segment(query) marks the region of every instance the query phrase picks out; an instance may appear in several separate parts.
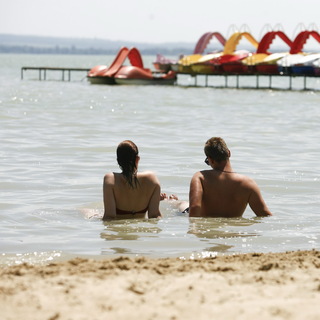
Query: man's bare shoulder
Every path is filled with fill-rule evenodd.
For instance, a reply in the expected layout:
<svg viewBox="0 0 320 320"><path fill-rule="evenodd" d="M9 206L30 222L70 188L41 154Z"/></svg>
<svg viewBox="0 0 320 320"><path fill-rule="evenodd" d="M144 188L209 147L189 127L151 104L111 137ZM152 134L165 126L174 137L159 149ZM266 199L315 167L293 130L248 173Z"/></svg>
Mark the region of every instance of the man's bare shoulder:
<svg viewBox="0 0 320 320"><path fill-rule="evenodd" d="M234 175L234 177L242 186L251 190L253 190L257 188L258 187L256 182L250 177L242 174L238 174L238 173Z"/></svg>
<svg viewBox="0 0 320 320"><path fill-rule="evenodd" d="M206 176L209 175L212 170L201 170L203 171L199 171L195 173L194 172L193 178L198 179L200 179L198 178L202 179Z"/></svg>
<svg viewBox="0 0 320 320"><path fill-rule="evenodd" d="M254 180L250 177L246 175L238 173L235 175L241 180L247 183L254 183Z"/></svg>
<svg viewBox="0 0 320 320"><path fill-rule="evenodd" d="M242 187L247 188L252 190L258 187L255 181L251 178L245 175L238 173L233 172L231 173L223 173L225 178L226 178L231 182L238 183L236 184L241 184ZM214 170L201 170L203 171L196 172L193 177L195 179L206 180L206 179L210 180L215 177L217 176L217 172Z"/></svg>

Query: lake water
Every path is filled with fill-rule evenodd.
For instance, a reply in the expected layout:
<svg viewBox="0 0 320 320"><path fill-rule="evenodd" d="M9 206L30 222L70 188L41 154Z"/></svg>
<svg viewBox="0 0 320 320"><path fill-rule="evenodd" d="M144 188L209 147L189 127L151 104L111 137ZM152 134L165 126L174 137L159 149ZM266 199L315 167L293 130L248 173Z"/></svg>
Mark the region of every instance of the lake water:
<svg viewBox="0 0 320 320"><path fill-rule="evenodd" d="M60 73L47 73L48 81L38 81L38 72L26 71L23 81L19 78L21 66L50 66L90 68L98 64L109 64L113 57L89 56L0 55L0 135L1 139L0 220L0 265L7 265L26 262L37 264L79 256L101 258L123 255L133 256L199 258L214 255L254 252L280 252L290 250L320 249L320 129L320 92L316 90L229 89L206 87L193 87L194 79L187 76L178 78L181 86L108 86L90 85L85 78L85 73L74 74L71 82L62 82ZM153 170L160 179L163 192L177 194L181 200L187 200L190 179L195 172L206 168L203 151L204 141L213 136L223 136L231 150L231 162L234 170L247 175L256 180L274 217L257 219L249 207L241 219L190 219L174 210L165 202L161 202L162 220L139 220L103 222L98 218L87 219L82 212L90 210L102 215L102 178L107 171L119 171L115 155L117 144L124 139L131 139L138 145L141 158L139 170ZM276 79L283 88L287 87L288 79ZM143 57L149 67L155 57ZM312 79L315 88L320 86L318 79ZM248 83L255 85L255 80L247 79Z"/></svg>

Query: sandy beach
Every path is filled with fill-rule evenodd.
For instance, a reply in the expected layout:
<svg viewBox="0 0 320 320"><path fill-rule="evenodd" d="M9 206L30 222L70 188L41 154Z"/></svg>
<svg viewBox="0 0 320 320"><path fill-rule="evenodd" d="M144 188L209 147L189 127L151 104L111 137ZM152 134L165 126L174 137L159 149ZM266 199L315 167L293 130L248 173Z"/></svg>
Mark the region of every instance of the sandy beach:
<svg viewBox="0 0 320 320"><path fill-rule="evenodd" d="M0 297L1 320L22 319L26 320L89 319L215 319L304 319L320 319L320 252L313 250L282 253L250 254L227 256L197 260L182 260L173 258L155 259L142 257L133 259L125 257L96 260L78 258L63 262L54 263L44 266L33 266L25 264L1 268Z"/></svg>

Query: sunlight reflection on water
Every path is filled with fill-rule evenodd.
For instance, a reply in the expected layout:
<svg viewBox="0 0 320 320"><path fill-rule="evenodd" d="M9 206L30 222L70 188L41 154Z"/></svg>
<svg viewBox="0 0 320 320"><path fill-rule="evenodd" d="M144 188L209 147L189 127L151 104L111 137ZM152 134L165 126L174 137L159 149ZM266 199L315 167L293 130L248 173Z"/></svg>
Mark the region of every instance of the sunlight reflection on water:
<svg viewBox="0 0 320 320"><path fill-rule="evenodd" d="M20 66L30 63L41 65L47 57L18 55L10 58L12 62L6 66L5 55L2 61L0 81L1 157L0 245L1 249L0 263L42 262L63 259L76 255L97 257L124 254L135 256L167 257L196 258L211 255L250 252L265 252L320 248L319 191L319 119L319 92L164 87L93 86L82 80L69 82L24 80L19 79ZM129 138L137 143L141 154L140 170L154 170L158 176L164 192L177 194L180 199L187 200L190 180L194 172L205 169L203 144L211 136L223 136L232 151L232 164L235 171L248 175L256 180L274 216L266 219L255 218L249 207L242 219L189 219L161 203L164 218L158 221L123 221L104 223L98 218L86 219L82 212L84 208L102 214L102 177L108 171L118 171L114 150L120 141ZM87 62L86 57L53 57L49 58L51 64L76 65L82 68ZM91 57L90 61L98 62L101 57Z"/></svg>

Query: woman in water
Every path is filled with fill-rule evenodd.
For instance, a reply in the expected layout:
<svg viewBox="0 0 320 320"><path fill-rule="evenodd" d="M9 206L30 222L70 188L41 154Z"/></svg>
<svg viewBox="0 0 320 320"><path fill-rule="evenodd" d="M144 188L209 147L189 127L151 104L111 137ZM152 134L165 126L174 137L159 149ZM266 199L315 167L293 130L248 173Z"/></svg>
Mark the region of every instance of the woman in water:
<svg viewBox="0 0 320 320"><path fill-rule="evenodd" d="M122 172L118 173L111 172L104 175L103 188L104 210L103 220L125 218L123 219L134 218L145 218L146 214L148 218L157 218L162 216L159 210L160 194L160 184L158 179L154 173L150 172L138 172L138 165L140 159L137 146L131 140L125 140L118 145L117 152L117 161Z"/></svg>

